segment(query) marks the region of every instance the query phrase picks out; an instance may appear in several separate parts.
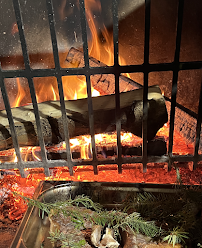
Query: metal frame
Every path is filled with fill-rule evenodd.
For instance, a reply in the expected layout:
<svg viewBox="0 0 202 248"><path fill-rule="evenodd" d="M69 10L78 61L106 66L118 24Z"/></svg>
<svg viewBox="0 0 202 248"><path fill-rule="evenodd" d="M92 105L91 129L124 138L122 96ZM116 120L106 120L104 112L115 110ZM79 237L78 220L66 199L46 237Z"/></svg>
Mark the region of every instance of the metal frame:
<svg viewBox="0 0 202 248"><path fill-rule="evenodd" d="M70 175L73 175L73 167L81 165L93 165L94 173L97 174L98 172L97 166L103 164L118 164L118 173L122 173L122 164L127 163L143 163L143 172L146 172L148 162L167 162L169 170L174 161L184 162L193 161L193 168L197 168L197 163L202 160L202 155L198 155L202 117L202 84L201 89L197 120L195 150L194 155L180 155L176 156L172 155L174 125L176 101L176 94L178 75L180 70L202 69L202 61L188 62L179 62L180 47L182 27L184 0L179 0L175 56L173 63L149 64L150 16L151 0L145 0L145 32L144 55L144 63L140 65L130 65L120 66L118 60L118 0L113 0L113 29L114 51L114 65L107 67L99 67L93 68L89 66L89 61L87 37L85 10L84 0L79 0L83 43L84 59L86 65L82 68L68 68L68 70L60 67L58 49L55 29L55 25L53 7L51 0L46 0L47 6L49 23L52 42L55 67L54 69L31 69L23 27L23 22L20 7L19 0L13 0L14 7L19 33L22 49L24 59L25 69L23 70L2 71L0 67L0 84L3 98L10 126L12 139L18 160L18 163L5 163L0 165L0 169L7 169L18 168L24 178L24 168L30 168L43 167L46 176L49 176L49 168L54 167L68 166ZM68 126L65 108L64 97L61 77L69 75L85 75L87 84L88 105L89 115L89 124L92 143L93 158L92 161L87 161L73 162L71 157L68 128L64 128L66 146L67 160L60 160L48 161L45 149L35 91L33 81L33 77L44 77L53 76L57 78L63 122L64 127ZM148 110L147 106L148 84L148 74L155 71L173 71L173 78L171 104L170 122L169 145L168 155L157 157L147 157L147 124ZM124 158L121 155L121 140L120 138L121 124L119 120L120 110L119 77L121 73L131 73L140 72L144 73L143 109L144 113L143 118L143 148L142 157ZM109 159L98 160L96 155L94 123L90 78L94 74L115 74L116 116L117 144L117 159L113 160ZM21 157L20 150L17 138L9 101L4 82L4 78L14 78L17 77L27 77L30 90L36 121L42 160L41 162L23 162Z"/></svg>

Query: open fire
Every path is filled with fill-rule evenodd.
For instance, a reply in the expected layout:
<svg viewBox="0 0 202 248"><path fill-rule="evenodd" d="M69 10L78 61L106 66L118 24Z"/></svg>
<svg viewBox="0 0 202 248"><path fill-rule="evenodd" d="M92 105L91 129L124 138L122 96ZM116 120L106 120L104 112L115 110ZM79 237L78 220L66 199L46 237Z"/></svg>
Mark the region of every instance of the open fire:
<svg viewBox="0 0 202 248"><path fill-rule="evenodd" d="M11 193L16 192L22 195L32 197L34 192L40 181L46 180L71 181L121 182L136 183L174 184L180 180L185 184L194 185L201 184L202 172L199 166L194 172L189 169L192 168L192 162L182 163L178 162L176 167L174 166L168 174L167 167L167 163L148 163L146 174L142 172L142 164L122 164L122 174L118 174L117 165L98 165L98 175L94 175L93 166L78 166L73 168L74 175L70 176L68 167L58 167L50 168L50 177L45 177L44 168L24 169L27 178L22 178L18 169L10 170L1 170L0 191L1 214L12 220L20 220L27 208L22 199L16 198ZM96 19L93 14L96 8L97 14L101 13L101 6L99 1L95 0L86 0L86 19L91 32L91 38L88 43L89 47L89 55L104 63L109 66L114 65L113 38L105 26L101 25L101 39L97 27ZM62 77L64 96L64 100L75 100L87 97L86 81L84 76L66 76ZM44 82L44 78L34 78L37 102L39 103L47 101L57 101L60 99L57 87L57 82L56 78L50 77L46 77ZM109 133L101 133L95 135L95 140L97 152L97 158L108 158L117 159L117 136L115 131ZM92 154L91 139L90 135L83 135L69 139L72 158L74 161L87 160L92 161ZM9 99L11 108L28 105L32 103L28 88L28 84L25 78L15 78L17 87L13 89ZM178 131L174 130L173 148L172 151L174 155L194 155L194 144L186 141ZM42 161L41 156L41 150L39 146L24 146L20 148L21 156L23 161ZM48 145L45 147L48 159L52 160L60 158L65 159L66 143L62 141L56 145ZM121 132L121 147L138 147L142 150L143 139L129 132ZM14 148L8 150L0 151L0 163L11 162L18 162ZM158 131L155 138L159 138L165 140L168 151L169 139L169 121ZM91 92L93 98L107 93L94 87L91 81ZM141 154L126 154L121 155L126 157L135 156L141 156ZM119 56L119 63L124 65L128 63ZM8 83L8 79L5 79L5 83L9 92ZM125 91L129 90L126 87Z"/></svg>
<svg viewBox="0 0 202 248"><path fill-rule="evenodd" d="M43 169L25 169L25 173L27 174L27 178L21 178L17 170L1 171L2 175L0 191L0 195L1 203L4 202L1 208L3 214L11 220L16 220L21 219L27 207L20 199L16 199L11 194L11 192L17 192L30 197L32 196L37 186L41 180L91 180L89 179L84 179L82 175L78 172L86 168L87 178L92 175L92 171L90 167L79 167L75 169L75 176L70 178L68 168L56 168L51 171L51 177L46 177L43 173ZM102 33L105 43L100 42L96 26L97 25L96 20L92 14L94 9L99 12L101 7L98 0L94 0L92 1L86 1L86 15L92 37L89 47L90 55L94 57L108 65L113 65L113 40L105 27L103 25ZM87 97L85 76L70 76L68 77L63 77L64 100L79 99ZM57 87L57 82L51 77L48 83L44 83L42 78L37 80L35 82L37 102L51 101L59 100L59 95ZM11 108L31 104L31 98L27 90L28 86L24 79L15 78L17 87L12 89L12 91L10 95L10 102ZM81 137L70 139L71 151L75 150L79 150L81 159L90 159L91 154L90 141L90 136L81 136ZM40 147L21 147L20 150L23 161L40 161ZM9 162L17 162L17 157L14 148L0 152L0 163ZM99 134L95 137L97 146L101 142L104 144L111 143L111 146L116 146L116 135L104 134ZM127 143L136 142L141 142L141 139L131 134L123 133L121 137L123 142ZM46 147L47 153L52 151L60 153L66 149L65 143L62 142L55 147ZM99 96L101 93L92 87L92 96ZM98 180L99 176L95 176L92 180ZM117 181L112 177L110 181ZM18 33L18 29L16 28L15 34ZM9 207L9 211L4 210ZM4 81L7 85L7 80ZM9 92L11 89L7 88ZM14 26L17 27L16 23ZM115 173L112 169L113 174Z"/></svg>

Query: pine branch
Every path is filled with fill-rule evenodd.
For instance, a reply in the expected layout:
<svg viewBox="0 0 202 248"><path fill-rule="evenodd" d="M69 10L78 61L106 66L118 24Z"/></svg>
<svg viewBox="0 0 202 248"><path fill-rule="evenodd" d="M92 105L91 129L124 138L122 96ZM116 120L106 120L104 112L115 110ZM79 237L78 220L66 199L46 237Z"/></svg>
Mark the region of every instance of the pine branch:
<svg viewBox="0 0 202 248"><path fill-rule="evenodd" d="M78 196L74 199L71 198L64 202L46 203L31 199L27 197L16 194L23 198L27 204L37 207L41 210L49 215L55 215L61 213L65 216L71 216L72 221L75 223L75 228L83 225L85 220L90 220L93 224L105 226L107 225L112 227L117 234L120 228L124 230L129 229L134 232L140 232L148 236L153 237L159 232L159 227L155 226L154 222L145 221L141 218L139 213L135 212L129 215L123 212L115 210L110 211L102 210L99 204L95 203L90 199L86 196L82 195L83 196ZM94 209L91 215L80 209L79 204L81 204L86 208ZM70 206L74 206L74 208L69 208Z"/></svg>
<svg viewBox="0 0 202 248"><path fill-rule="evenodd" d="M98 212L102 210L102 209L101 205L92 201L89 197L82 195L78 195L75 199L71 199L71 196L68 200L64 201L59 201L52 203L50 203L42 202L38 200L34 200L28 197L21 195L17 193L13 192L13 194L17 196L22 198L28 206L34 206L38 208L49 215L51 211L59 213L59 212L63 212L64 215L68 214L65 209L66 207L70 206L74 206L79 207L77 206L82 206L88 209L92 209Z"/></svg>
<svg viewBox="0 0 202 248"><path fill-rule="evenodd" d="M177 227L173 229L170 233L170 234L163 238L163 241L168 241L168 244L172 244L174 248L175 244L176 244L180 243L185 242L184 239L188 239L187 233L188 235L188 233L183 231L181 228L180 228Z"/></svg>

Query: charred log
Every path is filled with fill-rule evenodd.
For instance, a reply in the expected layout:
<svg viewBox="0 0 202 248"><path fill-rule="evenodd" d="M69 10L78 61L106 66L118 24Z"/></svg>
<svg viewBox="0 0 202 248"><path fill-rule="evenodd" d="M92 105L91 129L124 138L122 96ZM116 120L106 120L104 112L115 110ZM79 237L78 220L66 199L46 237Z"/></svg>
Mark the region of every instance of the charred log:
<svg viewBox="0 0 202 248"><path fill-rule="evenodd" d="M147 146L148 152L147 151L148 156L161 156L167 153L166 142L164 139L160 138L156 138L150 141L149 141ZM96 145L96 148L98 157L105 158L115 156L117 155L117 147L115 146L102 146ZM140 144L141 145L131 146L125 146L127 145L122 146L122 155L125 156L142 156L142 145ZM62 159L66 159L66 153L65 151L55 152L52 151L47 153L48 159L53 160ZM81 159L81 154L80 150L76 149L72 152L72 158L75 159Z"/></svg>
<svg viewBox="0 0 202 248"><path fill-rule="evenodd" d="M142 99L143 89L120 93L120 118L123 130L134 134L141 137L142 133L143 103ZM51 101L38 104L41 119L41 123L45 144L56 144L63 140L64 140L64 130L61 115L60 105L59 101ZM21 146L34 146L38 145L35 117L33 107L32 105L25 106L11 109L14 121L19 144ZM116 130L115 99L115 95L109 95L92 98L94 114L95 133L111 132ZM164 99L158 86L148 88L148 140L153 139L156 133L168 120L167 112ZM75 100L65 101L66 112L68 120L68 125L70 137L87 134L89 134L89 125L88 104L87 99ZM5 109L4 111L0 111L0 149L3 150L13 147L8 120Z"/></svg>
<svg viewBox="0 0 202 248"><path fill-rule="evenodd" d="M110 74L100 74L98 75L91 75L91 82L92 86L100 92L106 94L111 94L115 93L115 82L114 75ZM68 54L66 59L66 63L63 65L67 68L71 68L84 67L84 64L85 65L83 52L80 51L74 48L71 48ZM119 78L120 86L120 92L128 91L136 89L138 89L141 87L140 85L129 78L121 75ZM99 61L92 57L89 58L89 63L90 67L106 67L106 64L103 63Z"/></svg>

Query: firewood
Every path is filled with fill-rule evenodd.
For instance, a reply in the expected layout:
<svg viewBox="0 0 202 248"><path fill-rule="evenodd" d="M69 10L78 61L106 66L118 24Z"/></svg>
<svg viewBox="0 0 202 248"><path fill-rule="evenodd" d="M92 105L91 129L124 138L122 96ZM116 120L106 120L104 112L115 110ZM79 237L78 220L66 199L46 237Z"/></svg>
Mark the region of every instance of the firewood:
<svg viewBox="0 0 202 248"><path fill-rule="evenodd" d="M111 94L115 93L115 80L114 75L110 74L100 74L98 75L91 75L91 83L94 88L100 92L106 94ZM84 62L84 57L83 52L80 51L74 48L71 48L68 54L66 59L66 63L63 65L67 68L84 67L85 63ZM121 75L119 79L120 85L120 92L128 91L141 88L140 87L140 85L129 78ZM89 58L89 63L90 67L106 67L106 64L103 63L99 61L92 57Z"/></svg>
<svg viewBox="0 0 202 248"><path fill-rule="evenodd" d="M135 91L125 92L120 94L120 118L122 125L122 129L127 132L130 132L138 136L142 135L143 102L142 100L143 90L144 89L134 90ZM56 144L65 139L64 138L63 123L62 124L60 105L59 101L47 101L39 104L39 109L43 134L44 138L46 144ZM32 104L16 108L12 108L12 113L15 125L17 135L20 146L33 146L38 145L38 142L34 112ZM109 95L92 98L94 114L95 133L110 132L116 130L115 95ZM162 127L167 120L167 113L164 99L158 86L154 86L148 88L148 140L153 139L158 129ZM68 120L70 137L87 134L89 134L88 100L86 98L75 100L65 101L66 112ZM0 149L3 150L13 147L10 133L10 129L5 109L4 111L0 111Z"/></svg>
<svg viewBox="0 0 202 248"><path fill-rule="evenodd" d="M164 139L160 138L156 138L148 142L147 151L148 149L148 156L161 156L165 154L166 154L167 150L166 146L166 142ZM105 158L115 156L117 155L117 147L115 146L101 146L96 144L96 148L98 157L101 158ZM142 144L136 145L135 144L131 146L125 145L122 146L122 155L125 156L142 156ZM66 153L65 149L59 152L56 150L47 149L47 153L48 159L52 160L61 159L66 159ZM81 159L81 148L79 147L75 147L72 151L72 158L75 159ZM89 154L88 154L90 157L90 150L89 148Z"/></svg>
<svg viewBox="0 0 202 248"><path fill-rule="evenodd" d="M143 93L143 89L133 90L135 91L125 92L120 93L120 119L122 126L122 130L129 132L141 137L142 135L143 102L142 99ZM115 122L116 124L115 109L115 95L108 95L106 96L96 97L92 99L94 113L94 117L95 133L111 132L116 129ZM148 88L148 140L153 139L157 132L164 124L167 120L167 112L164 99L158 86L154 86ZM74 121L75 125L75 130L74 134L77 135L89 134L88 118L87 99L81 99L74 101L67 101L66 104L67 113L68 117Z"/></svg>
<svg viewBox="0 0 202 248"><path fill-rule="evenodd" d="M12 109L13 114L16 133L18 140L19 146L38 146L39 144L37 133L37 128L35 119L32 115L34 110L30 104L30 109L21 108ZM61 115L59 112L54 118L50 117L51 116L46 116L46 118L40 118L41 122L42 131L44 139L46 145L52 144L56 144L64 140L64 133ZM10 128L7 122L8 122L5 117L0 119L0 150L4 150L9 149L14 147L13 144L11 135ZM72 137L74 130L74 120L68 119L69 133ZM2 116L1 113L5 114L5 111L0 111L0 116ZM17 117L20 112L21 117ZM23 114L28 115L22 117ZM28 106L23 106L26 107Z"/></svg>

